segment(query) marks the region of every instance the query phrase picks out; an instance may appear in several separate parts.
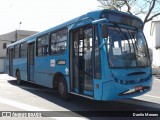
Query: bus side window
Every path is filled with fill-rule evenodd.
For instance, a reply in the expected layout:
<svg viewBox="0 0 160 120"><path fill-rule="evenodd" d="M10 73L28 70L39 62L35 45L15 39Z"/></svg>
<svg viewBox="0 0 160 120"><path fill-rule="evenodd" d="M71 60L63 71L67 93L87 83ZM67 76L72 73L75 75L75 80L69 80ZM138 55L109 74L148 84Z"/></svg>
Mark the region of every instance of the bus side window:
<svg viewBox="0 0 160 120"><path fill-rule="evenodd" d="M37 56L39 56L48 55L49 51L48 53L49 39L49 35L47 35L49 34L45 35L41 37L40 36L37 40Z"/></svg>
<svg viewBox="0 0 160 120"><path fill-rule="evenodd" d="M15 51L14 49L15 54L14 52L14 58L19 58L19 47L20 45L19 44L15 46Z"/></svg>
<svg viewBox="0 0 160 120"><path fill-rule="evenodd" d="M21 43L20 46L20 58L26 58L27 56L27 42L23 42L25 43Z"/></svg>
<svg viewBox="0 0 160 120"><path fill-rule="evenodd" d="M48 55L48 45L46 45L42 48L44 48L43 51L43 55Z"/></svg>
<svg viewBox="0 0 160 120"><path fill-rule="evenodd" d="M65 29L55 32L51 34L51 52L52 56L54 54L61 54L65 52L66 48L67 40L67 35L68 31L65 27Z"/></svg>
<svg viewBox="0 0 160 120"><path fill-rule="evenodd" d="M94 48L95 53L95 57L94 60L95 58L94 63L94 68L95 66L94 71L94 77L98 79L102 78L101 77L101 65L100 52L99 46L100 42L98 36L98 32L96 27L94 27L94 34L95 32L94 38L95 42L94 40L95 44L94 42L95 46L95 50Z"/></svg>

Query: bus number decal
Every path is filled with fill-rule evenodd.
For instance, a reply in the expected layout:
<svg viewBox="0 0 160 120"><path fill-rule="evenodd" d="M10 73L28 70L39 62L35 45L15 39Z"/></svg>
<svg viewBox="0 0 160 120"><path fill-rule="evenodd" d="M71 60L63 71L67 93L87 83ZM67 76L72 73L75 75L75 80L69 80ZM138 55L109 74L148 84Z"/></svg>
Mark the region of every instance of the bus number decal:
<svg viewBox="0 0 160 120"><path fill-rule="evenodd" d="M55 60L53 59L51 60L50 61L50 65L51 67L55 67Z"/></svg>

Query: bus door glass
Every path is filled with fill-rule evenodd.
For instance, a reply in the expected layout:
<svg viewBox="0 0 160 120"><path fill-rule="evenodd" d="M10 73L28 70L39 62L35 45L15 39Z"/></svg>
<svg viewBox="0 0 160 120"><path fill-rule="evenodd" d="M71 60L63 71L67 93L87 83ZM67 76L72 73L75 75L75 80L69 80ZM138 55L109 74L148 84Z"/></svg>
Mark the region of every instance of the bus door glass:
<svg viewBox="0 0 160 120"><path fill-rule="evenodd" d="M28 80L30 81L34 81L34 51L35 45L34 47L35 43L36 42L32 43L29 43L28 46Z"/></svg>
<svg viewBox="0 0 160 120"><path fill-rule="evenodd" d="M9 49L9 75L13 76L13 56L14 50L13 49Z"/></svg>
<svg viewBox="0 0 160 120"><path fill-rule="evenodd" d="M74 91L79 93L84 94L85 91L93 91L93 75L92 70L93 72L92 57L92 26L85 26L87 27L83 27L73 30L72 34L73 40L73 45L72 50L73 50L72 54L73 72L73 85Z"/></svg>

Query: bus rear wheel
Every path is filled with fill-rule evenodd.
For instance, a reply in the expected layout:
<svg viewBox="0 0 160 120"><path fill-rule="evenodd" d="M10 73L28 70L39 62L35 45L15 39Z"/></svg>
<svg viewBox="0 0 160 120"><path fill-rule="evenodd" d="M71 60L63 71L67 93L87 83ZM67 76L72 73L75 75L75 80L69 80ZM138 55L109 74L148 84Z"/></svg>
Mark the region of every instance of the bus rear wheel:
<svg viewBox="0 0 160 120"><path fill-rule="evenodd" d="M18 70L16 73L16 80L18 85L21 85L20 72Z"/></svg>
<svg viewBox="0 0 160 120"><path fill-rule="evenodd" d="M68 92L68 89L66 81L64 77L59 77L58 90L58 92L62 99L67 100L69 100L70 96Z"/></svg>

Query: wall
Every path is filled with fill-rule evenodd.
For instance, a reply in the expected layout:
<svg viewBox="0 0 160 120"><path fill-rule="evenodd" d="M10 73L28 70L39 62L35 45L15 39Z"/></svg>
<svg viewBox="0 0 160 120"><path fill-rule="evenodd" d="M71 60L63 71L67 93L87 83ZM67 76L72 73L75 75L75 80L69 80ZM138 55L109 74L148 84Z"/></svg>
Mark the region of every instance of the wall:
<svg viewBox="0 0 160 120"><path fill-rule="evenodd" d="M150 40L151 38L150 46L152 47L153 53L153 64L152 62L153 66L155 66L159 67L160 65L160 21L152 21L150 29L151 30L150 33Z"/></svg>
<svg viewBox="0 0 160 120"><path fill-rule="evenodd" d="M0 58L0 73L3 73L4 72L4 68L5 60L4 58Z"/></svg>

